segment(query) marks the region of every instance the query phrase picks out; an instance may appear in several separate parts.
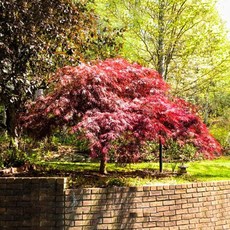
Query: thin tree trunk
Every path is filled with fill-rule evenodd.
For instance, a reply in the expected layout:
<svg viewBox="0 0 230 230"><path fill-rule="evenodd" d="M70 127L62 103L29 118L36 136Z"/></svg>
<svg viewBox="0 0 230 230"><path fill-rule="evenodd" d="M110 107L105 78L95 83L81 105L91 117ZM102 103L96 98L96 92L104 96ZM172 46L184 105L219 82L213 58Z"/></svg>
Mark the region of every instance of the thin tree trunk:
<svg viewBox="0 0 230 230"><path fill-rule="evenodd" d="M159 170L161 174L163 171L163 149L162 151L163 147L162 149L162 143L160 139L159 142Z"/></svg>

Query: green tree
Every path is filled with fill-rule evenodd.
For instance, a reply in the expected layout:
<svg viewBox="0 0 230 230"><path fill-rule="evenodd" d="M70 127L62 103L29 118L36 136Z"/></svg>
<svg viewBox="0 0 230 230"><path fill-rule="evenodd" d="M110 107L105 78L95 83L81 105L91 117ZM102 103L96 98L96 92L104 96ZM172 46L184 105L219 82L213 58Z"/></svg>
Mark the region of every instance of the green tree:
<svg viewBox="0 0 230 230"><path fill-rule="evenodd" d="M166 80L173 84L173 89L175 94L185 95L191 89L195 87L200 89L200 85L209 84L214 75L223 73L226 69L227 64L229 64L229 45L223 23L221 20L215 7L216 1L179 0L164 0L158 1L146 0L142 1L138 0L105 0L107 1L96 0L99 13L103 14L113 19L113 24L126 27L125 42L122 55L129 59L138 61L146 66L154 67L162 76Z"/></svg>
<svg viewBox="0 0 230 230"><path fill-rule="evenodd" d="M230 110L230 93L229 84L230 86L229 74L230 73L226 72L226 79L218 82L215 87L209 86L210 90L205 92L200 99L201 109L203 109L203 113L205 114L205 118L206 122L210 127L212 133L220 142L226 151L226 153L229 152L230 148L230 116L229 118Z"/></svg>
<svg viewBox="0 0 230 230"><path fill-rule="evenodd" d="M18 114L24 107L25 102L34 95L35 90L45 87L47 78L57 67L61 67L65 65L75 65L84 60L88 60L92 58L104 58L107 56L114 56L120 46L117 42L115 37L120 31L108 28L112 33L103 34L104 28L100 20L84 1L58 0L1 0L0 5L0 101L1 105L5 108L6 114L6 127L9 135L12 139L11 144L17 148L20 129L17 125L17 118Z"/></svg>

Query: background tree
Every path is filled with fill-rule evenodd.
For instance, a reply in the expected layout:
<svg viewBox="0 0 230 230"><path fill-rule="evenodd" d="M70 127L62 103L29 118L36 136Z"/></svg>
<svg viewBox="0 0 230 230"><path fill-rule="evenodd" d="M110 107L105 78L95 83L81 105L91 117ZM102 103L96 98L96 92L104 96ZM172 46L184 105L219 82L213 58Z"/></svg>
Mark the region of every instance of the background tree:
<svg viewBox="0 0 230 230"><path fill-rule="evenodd" d="M159 1L145 0L105 0L107 1L96 0L98 12L101 16L110 18L110 22L118 26L125 26L126 30L124 36L124 45L121 55L131 60L137 61L145 66L152 67L158 71L167 82L172 86L171 91L174 95L182 97L191 102L201 107L200 111L207 125L211 125L215 124L213 131L218 130L218 123L222 128L223 140L227 138L229 131L228 124L224 131L221 121L222 119L220 114L218 121L212 111L217 106L215 96L220 95L228 99L229 77L230 73L229 69L230 61L229 51L230 49L226 29L216 9L216 5L217 1L185 0L163 0ZM229 105L221 102L222 114L228 113Z"/></svg>
<svg viewBox="0 0 230 230"><path fill-rule="evenodd" d="M226 32L224 32L223 22L221 20L215 7L216 1L174 0L168 0L154 1L148 0L140 1L132 0L118 1L111 0L103 1L97 0L98 13L104 16L109 17L114 24L126 27L125 39L125 43L123 51L123 55L128 58L154 68L160 73L165 80L167 80L183 75L178 71L184 71L184 77L188 79L188 75L185 74L188 70L197 77L197 71L201 68L206 70L208 61L212 67L229 57L228 52L221 47L229 47L229 43L226 38ZM223 58L216 62L217 58Z"/></svg>
<svg viewBox="0 0 230 230"><path fill-rule="evenodd" d="M133 158L138 158L141 148L146 141L160 141L164 144L168 139L177 141L179 145L190 144L197 148L197 156L200 155L210 158L221 152L221 147L210 134L206 126L196 114L195 109L183 100L171 97L168 92L169 86L165 83L157 72L151 69L135 64L131 64L122 59L110 59L105 61L89 65L83 64L77 67L66 67L59 69L54 78L55 83L53 92L28 105L28 110L26 114L22 115L21 121L28 133L38 137L42 137L50 134L59 127L68 126L70 132L79 133L89 141L89 147L93 157L97 157L101 160L100 173L106 173L106 163L109 151L112 149L119 155L126 153ZM113 145L113 141L121 140L119 145Z"/></svg>
<svg viewBox="0 0 230 230"><path fill-rule="evenodd" d="M17 115L19 111L23 110L25 101L33 96L35 91L45 87L47 78L58 67L66 65L77 65L79 62L93 58L104 58L110 56L114 56L120 46L116 39L120 32L119 30L103 27L102 22L88 6L82 1L60 0L45 0L41 1L33 0L1 0L0 5L0 101L1 105L5 108L6 114L6 127L9 135L12 139L11 143L17 148L18 136L20 131L17 127ZM103 33L105 29L112 32Z"/></svg>

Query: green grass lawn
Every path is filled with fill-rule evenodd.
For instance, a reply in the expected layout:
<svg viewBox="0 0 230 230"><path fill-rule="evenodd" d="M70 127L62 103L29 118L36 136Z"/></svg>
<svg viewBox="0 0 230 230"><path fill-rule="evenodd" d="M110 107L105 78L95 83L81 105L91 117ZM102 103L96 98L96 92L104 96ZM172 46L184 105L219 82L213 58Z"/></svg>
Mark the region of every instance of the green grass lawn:
<svg viewBox="0 0 230 230"><path fill-rule="evenodd" d="M222 157L218 159L210 161L203 161L190 163L189 166L188 170L189 174L195 178L200 181L207 181L226 180L230 180L230 158L229 156L227 157Z"/></svg>
<svg viewBox="0 0 230 230"><path fill-rule="evenodd" d="M230 180L230 155L213 160L208 160L188 163L187 175L178 176L176 173L172 174L172 164L168 163L164 163L164 173L159 175L158 168L159 168L158 163L153 162L122 165L118 165L111 163L107 164L108 175L101 175L98 173L99 163L82 163L60 162L48 162L40 163L44 171L44 167L49 170L52 176L52 173L61 172L59 175L68 175L71 179L71 185L83 187L91 187L122 186L138 186L151 185L172 184L189 183L194 182L211 181Z"/></svg>

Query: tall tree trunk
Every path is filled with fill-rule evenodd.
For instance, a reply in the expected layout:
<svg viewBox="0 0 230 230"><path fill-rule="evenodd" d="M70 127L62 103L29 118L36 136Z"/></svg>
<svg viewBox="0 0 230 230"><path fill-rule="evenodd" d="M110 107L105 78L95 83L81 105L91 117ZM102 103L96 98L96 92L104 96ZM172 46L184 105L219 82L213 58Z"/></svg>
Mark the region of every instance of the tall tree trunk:
<svg viewBox="0 0 230 230"><path fill-rule="evenodd" d="M18 150L19 142L19 132L17 124L17 109L15 104L10 104L6 109L6 126L7 132L10 138L10 146L9 144L10 149L14 150Z"/></svg>
<svg viewBox="0 0 230 230"><path fill-rule="evenodd" d="M165 72L164 67L164 31L164 12L165 4L164 0L161 0L159 3L158 21L158 39L157 56L157 70L164 80L166 80Z"/></svg>
<svg viewBox="0 0 230 230"><path fill-rule="evenodd" d="M5 128L6 130L6 115L7 117L6 112L5 106L3 106L3 110L2 114L3 112L2 124Z"/></svg>

